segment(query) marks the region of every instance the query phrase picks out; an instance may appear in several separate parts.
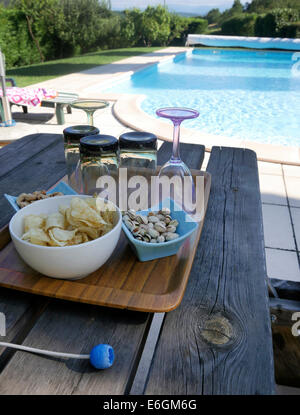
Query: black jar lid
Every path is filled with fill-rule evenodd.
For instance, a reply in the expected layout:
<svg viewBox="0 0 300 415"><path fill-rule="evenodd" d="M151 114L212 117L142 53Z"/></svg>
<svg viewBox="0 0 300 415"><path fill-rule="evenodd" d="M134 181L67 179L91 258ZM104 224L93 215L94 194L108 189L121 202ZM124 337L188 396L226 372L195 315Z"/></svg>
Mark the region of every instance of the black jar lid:
<svg viewBox="0 0 300 415"><path fill-rule="evenodd" d="M142 149L144 148L157 150L157 136L149 132L143 132L133 131L131 132L123 133L119 138L119 144L121 149Z"/></svg>
<svg viewBox="0 0 300 415"><path fill-rule="evenodd" d="M99 134L100 135L87 136L80 139L80 152L87 153L107 152L111 151L116 152L118 151L118 140L114 137L109 135Z"/></svg>
<svg viewBox="0 0 300 415"><path fill-rule="evenodd" d="M63 131L64 137L67 141L69 139L72 141L78 141L82 138L87 136L99 134L100 132L98 128L93 126L87 125L74 125L76 126L71 126L64 129Z"/></svg>

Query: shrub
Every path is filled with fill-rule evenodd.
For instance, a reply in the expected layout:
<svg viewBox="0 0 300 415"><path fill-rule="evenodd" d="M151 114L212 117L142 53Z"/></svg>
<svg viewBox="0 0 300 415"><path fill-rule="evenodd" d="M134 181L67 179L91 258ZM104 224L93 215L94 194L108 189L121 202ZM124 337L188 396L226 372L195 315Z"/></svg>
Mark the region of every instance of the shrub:
<svg viewBox="0 0 300 415"><path fill-rule="evenodd" d="M222 29L221 33L224 35L243 36L255 36L255 26L257 15L255 14L242 14L233 17L225 21L222 25Z"/></svg>
<svg viewBox="0 0 300 415"><path fill-rule="evenodd" d="M259 37L274 37L275 35L276 26L275 22L274 17L273 15L269 13L270 14L264 15L258 16L258 17L255 24L255 35Z"/></svg>
<svg viewBox="0 0 300 415"><path fill-rule="evenodd" d="M187 29L188 33L193 34L199 34L204 33L207 29L208 25L208 21L206 19L198 18L189 18L188 21L188 27Z"/></svg>
<svg viewBox="0 0 300 415"><path fill-rule="evenodd" d="M278 8L288 8L295 9L299 11L300 11L300 4L299 0L252 0L250 4L250 2L246 3L245 10L246 8L246 12L266 13L273 9Z"/></svg>
<svg viewBox="0 0 300 415"><path fill-rule="evenodd" d="M173 42L180 42L184 36L184 32L188 25L189 20L175 14L171 13L165 8L159 5L160 6L154 7L148 6L144 12L136 8L124 11L121 18L120 27L119 45L122 47L126 47L142 45L148 46L155 45L167 45Z"/></svg>
<svg viewBox="0 0 300 415"><path fill-rule="evenodd" d="M131 10L125 10L121 18L120 27L119 43L120 47L132 47L130 46L138 45L141 40L142 33L140 33L141 29L141 11L135 8Z"/></svg>
<svg viewBox="0 0 300 415"><path fill-rule="evenodd" d="M106 18L100 20L100 31L98 34L97 46L103 49L108 49L119 48L121 47L120 40L121 18L117 15L112 17ZM127 47L126 43L124 47Z"/></svg>
<svg viewBox="0 0 300 415"><path fill-rule="evenodd" d="M294 22L296 23L292 23L282 26L280 33L281 38L282 37L291 38L300 38L300 22Z"/></svg>
<svg viewBox="0 0 300 415"><path fill-rule="evenodd" d="M5 56L6 62L6 67L9 68L17 66L27 65L38 62L40 61L38 52L29 35L28 32L26 19L23 13L15 9L5 9L0 7L0 47Z"/></svg>
<svg viewBox="0 0 300 415"><path fill-rule="evenodd" d="M168 40L168 44L181 45L185 43L185 38L188 27L189 22L188 18L180 16L180 15L173 13L171 13L170 18L170 32Z"/></svg>
<svg viewBox="0 0 300 415"><path fill-rule="evenodd" d="M282 8L278 8L273 10L265 15L259 17L256 22L255 28L255 32L256 36L271 37L281 36L281 32L282 28L290 24L290 23L297 22L299 18L299 14L296 9Z"/></svg>

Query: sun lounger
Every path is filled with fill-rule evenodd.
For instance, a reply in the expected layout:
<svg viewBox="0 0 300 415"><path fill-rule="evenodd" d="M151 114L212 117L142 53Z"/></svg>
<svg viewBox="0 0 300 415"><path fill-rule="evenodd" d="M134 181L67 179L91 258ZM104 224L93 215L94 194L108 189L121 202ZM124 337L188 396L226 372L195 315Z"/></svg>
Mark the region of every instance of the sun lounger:
<svg viewBox="0 0 300 415"><path fill-rule="evenodd" d="M62 92L58 92L58 95L54 98L46 98L41 101L41 106L51 108L55 108L55 112L58 124L61 125L65 123L64 112L64 106L69 114L72 112L70 104L78 98L78 94L72 93ZM28 106L12 102L11 101L10 105L17 105L22 107L24 113L28 113ZM10 83L12 87L17 87L15 80L12 78L6 78L6 82ZM2 114L2 106L0 100L0 114Z"/></svg>

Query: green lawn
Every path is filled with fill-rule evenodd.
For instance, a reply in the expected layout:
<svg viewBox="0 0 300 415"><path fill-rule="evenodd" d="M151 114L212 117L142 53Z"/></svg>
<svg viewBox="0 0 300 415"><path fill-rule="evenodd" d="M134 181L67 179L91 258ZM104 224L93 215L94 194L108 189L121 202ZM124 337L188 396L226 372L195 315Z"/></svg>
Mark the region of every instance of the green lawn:
<svg viewBox="0 0 300 415"><path fill-rule="evenodd" d="M151 52L160 49L159 47L138 47L134 48L129 48L100 51L70 58L51 61L43 63L6 70L6 76L14 78L18 86L23 87L67 74L79 72L96 66L108 64L119 60L138 55Z"/></svg>

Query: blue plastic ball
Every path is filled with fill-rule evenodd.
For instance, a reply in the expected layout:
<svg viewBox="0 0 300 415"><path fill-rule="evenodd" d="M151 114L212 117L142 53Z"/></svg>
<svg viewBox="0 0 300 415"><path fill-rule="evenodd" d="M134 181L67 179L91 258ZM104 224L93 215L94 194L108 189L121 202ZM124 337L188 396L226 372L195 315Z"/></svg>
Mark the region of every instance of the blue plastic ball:
<svg viewBox="0 0 300 415"><path fill-rule="evenodd" d="M111 367L113 363L114 359L114 351L112 347L110 345L106 344L99 344L93 348L90 354L90 362L94 368L99 369L105 369Z"/></svg>

